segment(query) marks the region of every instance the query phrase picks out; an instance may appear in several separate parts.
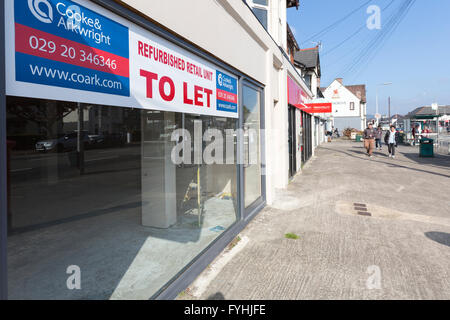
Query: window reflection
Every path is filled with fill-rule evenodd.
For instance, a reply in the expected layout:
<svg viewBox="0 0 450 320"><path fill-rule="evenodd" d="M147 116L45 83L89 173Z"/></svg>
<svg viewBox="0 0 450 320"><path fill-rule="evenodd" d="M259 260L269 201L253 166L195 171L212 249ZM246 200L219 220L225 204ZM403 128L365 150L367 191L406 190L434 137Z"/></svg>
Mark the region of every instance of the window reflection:
<svg viewBox="0 0 450 320"><path fill-rule="evenodd" d="M243 88L243 101L244 123L244 188L244 198L245 207L249 206L259 198L261 197L261 172L260 149L260 95L259 91L244 85Z"/></svg>
<svg viewBox="0 0 450 320"><path fill-rule="evenodd" d="M9 194L10 200L8 238L8 292L11 299L99 299L118 298L149 299L237 220L237 177L236 164L173 163L170 156L172 149L178 142L171 139L174 129L185 128L193 138L196 132L202 136L207 128L236 129L236 119L232 119L96 105L82 105L66 102L8 97L7 128L9 146ZM67 278L66 269L72 265L80 266L81 273L81 290L69 290L66 285ZM206 141L201 141L201 152L207 147ZM182 152L195 152L190 146Z"/></svg>

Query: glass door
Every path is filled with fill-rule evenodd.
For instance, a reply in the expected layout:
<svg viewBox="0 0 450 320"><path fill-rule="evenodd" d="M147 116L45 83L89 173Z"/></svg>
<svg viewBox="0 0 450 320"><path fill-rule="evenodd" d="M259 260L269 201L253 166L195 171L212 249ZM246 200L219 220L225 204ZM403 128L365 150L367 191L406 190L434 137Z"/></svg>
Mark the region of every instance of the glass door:
<svg viewBox="0 0 450 320"><path fill-rule="evenodd" d="M290 178L294 176L296 172L296 148L295 127L295 110L292 106L288 106L288 138L289 160L289 176Z"/></svg>
<svg viewBox="0 0 450 320"><path fill-rule="evenodd" d="M246 215L250 212L253 205L257 205L262 196L262 179L261 156L261 92L258 88L248 84L244 84L242 88L243 121L244 139L244 165L243 163L244 171L244 204Z"/></svg>

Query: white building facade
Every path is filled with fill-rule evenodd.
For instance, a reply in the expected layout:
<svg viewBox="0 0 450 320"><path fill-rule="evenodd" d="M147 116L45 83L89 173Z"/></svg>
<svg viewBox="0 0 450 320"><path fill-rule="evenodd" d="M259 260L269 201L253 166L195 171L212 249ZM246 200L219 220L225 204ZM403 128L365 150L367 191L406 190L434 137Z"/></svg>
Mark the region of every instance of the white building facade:
<svg viewBox="0 0 450 320"><path fill-rule="evenodd" d="M328 87L321 89L325 98L332 103L332 108L333 126L341 132L347 128L354 128L358 130L364 130L366 126L366 92L365 85L343 85L343 79L339 78L333 81Z"/></svg>

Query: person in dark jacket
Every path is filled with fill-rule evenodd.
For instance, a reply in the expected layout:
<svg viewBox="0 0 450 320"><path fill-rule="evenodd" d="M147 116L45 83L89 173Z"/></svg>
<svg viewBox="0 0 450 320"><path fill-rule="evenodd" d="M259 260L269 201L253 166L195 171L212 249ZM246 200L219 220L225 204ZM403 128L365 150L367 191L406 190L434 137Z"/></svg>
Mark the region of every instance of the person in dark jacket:
<svg viewBox="0 0 450 320"><path fill-rule="evenodd" d="M385 142L386 143L388 147L389 157L395 158L395 148L397 147L399 138L399 134L396 130L395 126L391 125L390 129L386 134L384 138Z"/></svg>
<svg viewBox="0 0 450 320"><path fill-rule="evenodd" d="M380 124L377 128L376 130L375 141L375 148L381 150L382 150L382 137L383 131Z"/></svg>
<svg viewBox="0 0 450 320"><path fill-rule="evenodd" d="M367 128L363 131L364 147L366 148L368 156L371 157L372 157L372 153L374 148L375 148L375 141L376 131L373 127L373 123L369 123Z"/></svg>

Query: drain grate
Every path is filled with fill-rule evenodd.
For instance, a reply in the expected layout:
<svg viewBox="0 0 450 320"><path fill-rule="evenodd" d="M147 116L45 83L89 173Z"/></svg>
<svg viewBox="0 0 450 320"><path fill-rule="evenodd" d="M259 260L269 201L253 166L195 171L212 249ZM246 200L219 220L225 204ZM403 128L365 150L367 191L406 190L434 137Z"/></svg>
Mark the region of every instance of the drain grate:
<svg viewBox="0 0 450 320"><path fill-rule="evenodd" d="M371 213L369 212L367 212L367 206L366 204L358 203L353 203L354 207L354 210L358 212L357 213L358 215L367 216L371 216Z"/></svg>
<svg viewBox="0 0 450 320"><path fill-rule="evenodd" d="M357 207L366 207L366 204L357 203L353 203L354 206Z"/></svg>

